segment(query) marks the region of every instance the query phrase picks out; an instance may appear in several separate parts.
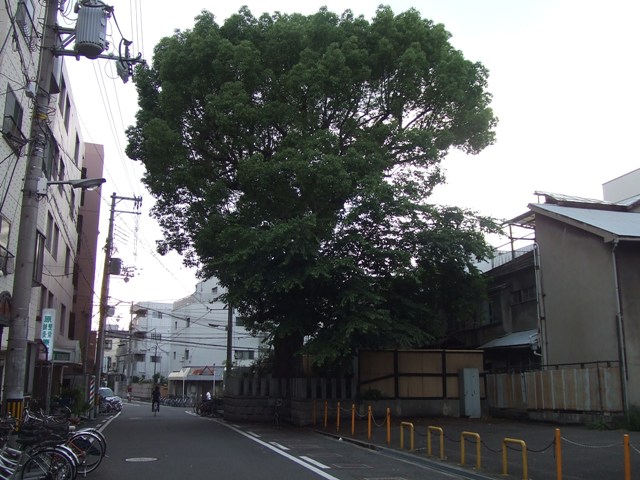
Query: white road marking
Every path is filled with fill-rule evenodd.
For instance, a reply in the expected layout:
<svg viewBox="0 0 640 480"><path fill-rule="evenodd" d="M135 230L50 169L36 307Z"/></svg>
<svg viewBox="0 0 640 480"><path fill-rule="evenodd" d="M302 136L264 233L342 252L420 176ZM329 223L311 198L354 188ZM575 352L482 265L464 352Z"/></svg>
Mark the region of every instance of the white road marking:
<svg viewBox="0 0 640 480"><path fill-rule="evenodd" d="M269 442L270 444L279 448L284 451L288 451L290 449L276 442Z"/></svg>
<svg viewBox="0 0 640 480"><path fill-rule="evenodd" d="M330 467L314 460L306 456L301 456L300 458L322 469L330 469Z"/></svg>
<svg viewBox="0 0 640 480"><path fill-rule="evenodd" d="M328 480L340 480L340 479L329 474L311 464L283 451L268 443L256 438L237 428L221 422L219 423L233 430L239 434L267 448L293 462L307 469Z"/></svg>

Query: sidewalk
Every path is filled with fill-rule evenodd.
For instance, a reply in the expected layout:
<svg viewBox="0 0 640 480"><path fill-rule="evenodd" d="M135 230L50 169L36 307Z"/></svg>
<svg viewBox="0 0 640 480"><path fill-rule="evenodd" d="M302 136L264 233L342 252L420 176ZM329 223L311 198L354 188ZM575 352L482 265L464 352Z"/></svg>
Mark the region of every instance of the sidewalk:
<svg viewBox="0 0 640 480"><path fill-rule="evenodd" d="M405 454L432 462L460 468L494 478L503 478L503 442L506 437L507 468L508 478L524 479L525 464L528 478L535 480L558 479L555 442L557 428L559 430L562 480L609 480L625 478L624 435L628 433L631 474L636 479L640 474L640 432L629 432L622 430L608 430L604 431L573 425L557 425L546 423L522 422L498 419L465 419L448 417L391 419L390 442L387 441L387 427L385 419L376 418L372 424L372 438L368 438L366 418L356 418L355 434L352 435L351 416L342 416L339 433L336 423L316 426L316 431L359 443L370 448ZM431 456L427 455L428 432L431 432ZM440 459L441 434L439 428L442 432L442 443L444 447L444 460ZM411 424L414 431L414 450L411 451ZM464 438L464 465L462 465L462 438ZM477 454L478 440L480 447L480 460ZM523 445L527 452L523 457ZM401 422L403 435L401 440Z"/></svg>

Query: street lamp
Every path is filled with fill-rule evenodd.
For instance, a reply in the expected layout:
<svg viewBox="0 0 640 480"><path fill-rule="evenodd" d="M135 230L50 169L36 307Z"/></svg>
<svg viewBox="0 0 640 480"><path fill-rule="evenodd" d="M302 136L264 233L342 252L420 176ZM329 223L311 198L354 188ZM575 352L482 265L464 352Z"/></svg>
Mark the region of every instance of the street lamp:
<svg viewBox="0 0 640 480"><path fill-rule="evenodd" d="M107 181L105 178L85 178L61 181L50 181L45 178L47 177L42 177L38 180L37 187L37 195L46 195L48 186L53 185L69 185L73 188L79 188L85 190L92 190L100 186Z"/></svg>
<svg viewBox="0 0 640 480"><path fill-rule="evenodd" d="M18 246L15 259L16 265L12 299L12 312L7 347L3 396L6 407L5 411L19 418L22 413L27 374L28 337L31 308L31 302L34 274L38 221L39 200L46 194L47 187L52 184L69 185L73 188L95 188L105 182L105 178L93 179L83 179L51 182L42 175L41 160L37 155L31 155L29 168L25 177L18 235Z"/></svg>

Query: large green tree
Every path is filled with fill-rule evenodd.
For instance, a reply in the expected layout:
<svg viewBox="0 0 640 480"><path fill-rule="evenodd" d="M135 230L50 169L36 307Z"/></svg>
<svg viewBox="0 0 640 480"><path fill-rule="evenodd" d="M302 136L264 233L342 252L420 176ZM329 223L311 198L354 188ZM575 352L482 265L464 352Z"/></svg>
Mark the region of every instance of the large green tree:
<svg viewBox="0 0 640 480"><path fill-rule="evenodd" d="M475 262L489 253L483 234L495 227L491 220L461 209L432 205L428 200L434 187L444 181L439 165L452 147L475 154L493 142L495 121L486 87L487 71L481 64L470 62L450 44L446 28L422 18L415 9L396 15L387 7L380 7L371 22L348 11L340 16L323 9L311 16L277 14L254 17L245 7L220 25L204 10L191 29L161 40L155 49L152 65L139 68L135 79L140 99L136 125L128 129L128 155L146 165L145 184L157 200L153 212L166 236L159 246L161 252L173 249L183 254L187 263L200 266L202 277L215 276L229 289L228 299L254 330L268 333L275 348L277 366L289 366L301 347L319 363L332 363L348 357L359 348L390 348L429 345L442 335L446 320L464 316L483 290Z"/></svg>

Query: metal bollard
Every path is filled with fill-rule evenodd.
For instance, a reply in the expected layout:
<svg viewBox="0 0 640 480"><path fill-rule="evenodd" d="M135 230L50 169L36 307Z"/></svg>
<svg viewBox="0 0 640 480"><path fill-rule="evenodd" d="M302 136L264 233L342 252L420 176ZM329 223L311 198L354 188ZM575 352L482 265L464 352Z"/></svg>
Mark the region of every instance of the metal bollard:
<svg viewBox="0 0 640 480"><path fill-rule="evenodd" d="M404 449L404 434L403 427L408 427L410 432L410 451L414 451L415 447L414 434L414 424L409 422L401 422L400 427L400 449Z"/></svg>
<svg viewBox="0 0 640 480"><path fill-rule="evenodd" d="M523 440L508 438L503 438L503 456L503 475L508 475L507 453L507 449L506 445L509 443L520 445L522 449L522 455L523 473L522 480L528 480L527 454L526 444Z"/></svg>
<svg viewBox="0 0 640 480"><path fill-rule="evenodd" d="M440 459L443 460L445 459L444 452L444 433L442 427L431 426L427 426L427 455L432 456L431 432L439 432L440 455Z"/></svg>
<svg viewBox="0 0 640 480"><path fill-rule="evenodd" d="M462 431L461 434L461 465L465 467L465 437L473 437L476 441L476 469L481 470L481 443L480 436L477 432L472 432Z"/></svg>

